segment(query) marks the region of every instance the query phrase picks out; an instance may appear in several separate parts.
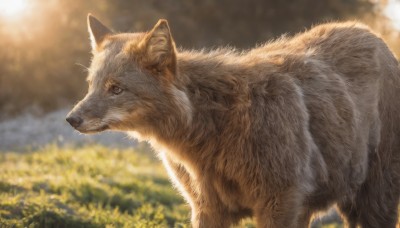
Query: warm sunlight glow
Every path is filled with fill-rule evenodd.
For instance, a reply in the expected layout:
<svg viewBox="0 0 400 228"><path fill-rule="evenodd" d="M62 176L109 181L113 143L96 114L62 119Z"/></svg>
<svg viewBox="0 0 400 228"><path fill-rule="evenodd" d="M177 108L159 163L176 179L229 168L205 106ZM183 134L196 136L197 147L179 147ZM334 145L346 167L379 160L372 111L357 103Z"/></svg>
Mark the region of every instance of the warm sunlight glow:
<svg viewBox="0 0 400 228"><path fill-rule="evenodd" d="M393 24L396 29L400 30L400 0L389 0L386 8L385 11L386 16L388 16L391 20Z"/></svg>
<svg viewBox="0 0 400 228"><path fill-rule="evenodd" d="M25 11L27 7L27 0L0 0L0 16L13 17L17 16Z"/></svg>

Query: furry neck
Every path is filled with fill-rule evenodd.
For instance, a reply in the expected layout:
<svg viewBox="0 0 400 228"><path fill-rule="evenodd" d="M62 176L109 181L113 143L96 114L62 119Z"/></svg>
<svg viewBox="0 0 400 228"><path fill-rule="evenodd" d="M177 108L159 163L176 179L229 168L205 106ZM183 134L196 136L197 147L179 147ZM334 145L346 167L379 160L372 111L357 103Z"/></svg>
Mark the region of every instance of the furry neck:
<svg viewBox="0 0 400 228"><path fill-rule="evenodd" d="M250 106L249 93L249 83L247 78L243 77L245 68L240 55L230 50L220 50L209 53L199 52L183 52L178 54L178 71L176 84L172 86L171 93L174 101L175 107L170 110L172 113L169 119L164 119L161 123L154 127L154 140L150 140L173 150L186 151L183 153L193 153L201 154L201 151L209 151L217 150L217 148L209 148L210 145L218 145L218 138L230 131L243 131L243 129L236 129L231 125L240 126L231 122L239 116L247 116L248 110Z"/></svg>

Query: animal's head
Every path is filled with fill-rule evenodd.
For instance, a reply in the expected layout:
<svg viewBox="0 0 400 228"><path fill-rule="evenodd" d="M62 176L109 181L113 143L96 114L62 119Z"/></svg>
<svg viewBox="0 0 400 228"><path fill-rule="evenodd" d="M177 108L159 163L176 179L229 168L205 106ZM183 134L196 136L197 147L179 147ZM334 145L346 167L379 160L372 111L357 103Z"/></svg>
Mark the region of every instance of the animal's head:
<svg viewBox="0 0 400 228"><path fill-rule="evenodd" d="M66 120L76 129L83 133L92 133L110 129L114 130L135 131L168 117L172 113L180 110L187 111L190 105L185 93L178 88L177 79L176 48L166 20L160 20L151 31L144 33L137 33L115 34L94 17L89 14L88 19L88 27L92 44L93 56L87 80L89 85L88 93L73 109L68 115Z"/></svg>

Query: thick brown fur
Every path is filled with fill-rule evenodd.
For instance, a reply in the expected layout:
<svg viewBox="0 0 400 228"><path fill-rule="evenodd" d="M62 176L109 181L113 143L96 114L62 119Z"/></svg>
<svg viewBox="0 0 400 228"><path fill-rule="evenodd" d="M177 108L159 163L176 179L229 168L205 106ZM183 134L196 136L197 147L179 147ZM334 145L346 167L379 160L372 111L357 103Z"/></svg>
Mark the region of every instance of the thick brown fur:
<svg viewBox="0 0 400 228"><path fill-rule="evenodd" d="M290 38L282 38L245 52L223 49L208 52L176 50L167 22L163 19L149 33L113 34L102 28L98 40L88 16L94 42L94 56L89 76L89 94L69 113L69 122L73 118L81 119L80 123L73 126L81 132L96 132L108 129L127 131L150 142L158 152L175 185L192 207L192 227L227 227L248 216L253 216L258 227L307 227L313 214L336 204L350 227L395 227L400 189L400 72L398 62L382 40L365 26L356 22L323 24Z"/></svg>

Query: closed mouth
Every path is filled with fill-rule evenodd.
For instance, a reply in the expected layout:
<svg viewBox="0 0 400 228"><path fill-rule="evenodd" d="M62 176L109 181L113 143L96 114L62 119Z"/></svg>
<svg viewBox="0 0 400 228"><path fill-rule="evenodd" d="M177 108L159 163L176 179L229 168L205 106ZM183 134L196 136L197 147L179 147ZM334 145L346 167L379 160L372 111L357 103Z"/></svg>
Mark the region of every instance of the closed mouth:
<svg viewBox="0 0 400 228"><path fill-rule="evenodd" d="M92 134L101 132L109 129L109 126L108 125L104 125L98 128L90 129L77 128L75 129L82 133L87 134Z"/></svg>

